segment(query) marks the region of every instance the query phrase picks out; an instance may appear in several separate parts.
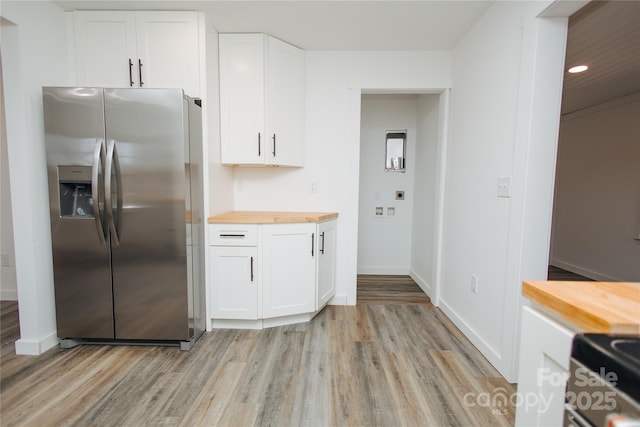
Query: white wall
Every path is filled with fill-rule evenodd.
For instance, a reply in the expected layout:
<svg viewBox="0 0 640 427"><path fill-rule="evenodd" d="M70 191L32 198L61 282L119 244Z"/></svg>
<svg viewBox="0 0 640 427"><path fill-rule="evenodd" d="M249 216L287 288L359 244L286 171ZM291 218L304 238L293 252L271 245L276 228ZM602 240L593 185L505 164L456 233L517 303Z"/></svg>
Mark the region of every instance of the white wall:
<svg viewBox="0 0 640 427"><path fill-rule="evenodd" d="M451 87L451 52L334 52L306 51L305 168L235 168L235 210L248 210L335 211L339 213L337 244L337 290L333 303L355 304L356 300L359 174L360 116L361 89L390 89L394 92L403 91L410 93L425 89L439 89ZM310 182L317 182L317 193L308 192Z"/></svg>
<svg viewBox="0 0 640 427"><path fill-rule="evenodd" d="M411 248L410 275L421 287L427 294L433 297L433 288L436 282L435 273L435 243L438 236L436 230L436 214L438 183L438 159L440 108L440 95L419 95L417 108L417 127L416 131L418 139L415 155L415 163L413 211L411 230Z"/></svg>
<svg viewBox="0 0 640 427"><path fill-rule="evenodd" d="M413 204L415 203L414 186L414 177L418 168L424 167L416 160L416 145L420 137L416 131L417 117L417 95L394 95L370 94L362 96L361 113L360 174L358 238L358 274L383 274L408 275L411 258ZM385 172L385 138L387 130L407 130L406 153L406 172ZM405 191L405 200L395 200L395 191ZM375 207L383 207L383 215L376 215ZM396 213L392 216L388 215L388 207L393 207Z"/></svg>
<svg viewBox="0 0 640 427"><path fill-rule="evenodd" d="M205 48L203 54L206 58L206 70L202 71L206 74L206 96L203 107L206 115L206 139L207 143L205 148L208 159L208 172L209 176L207 197L208 201L208 207L207 216L219 214L233 209L233 168L221 166L220 155L220 120L218 47L218 31L207 21L205 25Z"/></svg>
<svg viewBox="0 0 640 427"><path fill-rule="evenodd" d="M68 76L65 13L49 1L2 1L2 56L9 165L13 216L21 337L16 343L16 353L21 354L38 354L57 344L55 316L47 180L42 111L42 86L68 84Z"/></svg>
<svg viewBox="0 0 640 427"><path fill-rule="evenodd" d="M637 140L640 133L640 94L621 99L564 116L561 121L556 178L551 264L598 280L621 281L640 281L640 240L633 240L640 237L640 145Z"/></svg>
<svg viewBox="0 0 640 427"><path fill-rule="evenodd" d="M13 226L11 207L9 177L7 144L6 139L6 127L4 107L4 94L1 69L1 58L0 60L0 102L3 105L0 111L0 204L0 250L2 254L8 256L9 266L2 265L1 269L0 284L0 300L17 300L17 285L14 259L15 259L14 249Z"/></svg>
<svg viewBox="0 0 640 427"><path fill-rule="evenodd" d="M521 283L524 279L541 280L546 279L555 153L558 125L567 19L535 19L549 2L496 2L463 38L453 51L453 82L447 151L447 164L441 300L441 308L509 381L516 381ZM512 198L497 198L497 181L500 176L512 177ZM479 278L478 294L473 293L470 288L472 274Z"/></svg>

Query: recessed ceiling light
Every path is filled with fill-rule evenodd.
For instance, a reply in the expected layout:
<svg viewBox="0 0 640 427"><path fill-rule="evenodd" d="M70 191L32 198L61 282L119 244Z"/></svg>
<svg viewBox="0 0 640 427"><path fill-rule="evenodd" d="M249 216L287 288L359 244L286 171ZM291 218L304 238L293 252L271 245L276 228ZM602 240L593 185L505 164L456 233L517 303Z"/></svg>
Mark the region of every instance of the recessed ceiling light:
<svg viewBox="0 0 640 427"><path fill-rule="evenodd" d="M579 65L569 68L568 71L570 73L580 73L585 71L588 70L589 67L586 65Z"/></svg>

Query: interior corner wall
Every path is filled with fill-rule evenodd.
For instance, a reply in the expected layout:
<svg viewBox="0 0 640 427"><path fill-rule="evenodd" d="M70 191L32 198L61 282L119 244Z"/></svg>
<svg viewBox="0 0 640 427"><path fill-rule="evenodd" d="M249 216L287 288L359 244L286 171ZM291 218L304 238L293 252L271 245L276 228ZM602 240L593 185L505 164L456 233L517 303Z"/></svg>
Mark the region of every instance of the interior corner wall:
<svg viewBox="0 0 640 427"><path fill-rule="evenodd" d="M640 94L635 94L621 99L566 115L561 120L556 177L551 264L596 280L640 282L640 205L640 145L637 140L640 133L640 122L637 115L640 110Z"/></svg>
<svg viewBox="0 0 640 427"><path fill-rule="evenodd" d="M417 109L417 141L415 156L414 193L411 248L410 275L432 299L435 284L434 243L437 234L435 229L436 211L438 159L438 146L440 115L440 95L423 94L418 96Z"/></svg>
<svg viewBox="0 0 640 427"><path fill-rule="evenodd" d="M358 238L358 274L399 275L409 275L411 249L413 206L415 202L414 179L417 169L424 167L416 160L416 145L420 137L417 132L417 95L367 94L362 96L361 113L360 176ZM385 137L388 130L407 130L405 162L406 172L385 171ZM396 191L404 191L404 200L396 200ZM376 208L381 208L381 214L376 214ZM391 215L390 208L394 211Z"/></svg>
<svg viewBox="0 0 640 427"><path fill-rule="evenodd" d="M66 18L61 8L49 1L28 2L20 1L3 1L0 13L2 17L2 41L3 75L7 137L15 250L15 258L21 337L15 344L17 354L38 354L57 344L50 231L42 100L42 86L68 86L68 78Z"/></svg>

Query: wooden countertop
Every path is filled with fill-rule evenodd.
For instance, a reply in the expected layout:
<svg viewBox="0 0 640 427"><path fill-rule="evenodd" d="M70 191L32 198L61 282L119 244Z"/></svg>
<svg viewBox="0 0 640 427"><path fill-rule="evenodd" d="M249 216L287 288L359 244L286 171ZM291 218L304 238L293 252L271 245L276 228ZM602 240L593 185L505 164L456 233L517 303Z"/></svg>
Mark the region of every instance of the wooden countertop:
<svg viewBox="0 0 640 427"><path fill-rule="evenodd" d="M214 216L208 218L208 223L226 223L257 224L280 223L320 222L330 220L338 217L338 213L332 212L286 212L264 211L233 211Z"/></svg>
<svg viewBox="0 0 640 427"><path fill-rule="evenodd" d="M587 332L600 333L640 333L640 282L576 282L554 281L524 281L521 293L530 300L551 311L570 323Z"/></svg>

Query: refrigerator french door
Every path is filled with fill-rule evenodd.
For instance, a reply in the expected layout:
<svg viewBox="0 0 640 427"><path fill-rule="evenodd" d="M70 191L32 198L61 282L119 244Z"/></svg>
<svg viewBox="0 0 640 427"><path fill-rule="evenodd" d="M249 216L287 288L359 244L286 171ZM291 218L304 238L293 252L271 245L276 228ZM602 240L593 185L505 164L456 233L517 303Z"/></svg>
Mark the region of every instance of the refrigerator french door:
<svg viewBox="0 0 640 427"><path fill-rule="evenodd" d="M88 341L177 342L187 351L204 330L204 304L203 243L199 235L203 232L201 116L198 102L184 95L181 89L46 88L43 94L52 240L57 329L62 348Z"/></svg>

